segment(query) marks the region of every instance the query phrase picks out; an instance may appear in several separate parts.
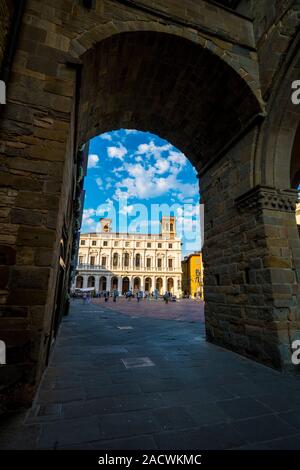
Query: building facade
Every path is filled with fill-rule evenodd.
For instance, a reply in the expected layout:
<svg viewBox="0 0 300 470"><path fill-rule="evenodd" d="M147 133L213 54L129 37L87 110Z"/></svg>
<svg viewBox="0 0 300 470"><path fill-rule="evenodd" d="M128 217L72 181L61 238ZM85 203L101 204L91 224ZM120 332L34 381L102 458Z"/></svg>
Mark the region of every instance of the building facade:
<svg viewBox="0 0 300 470"><path fill-rule="evenodd" d="M185 257L182 263L182 289L183 295L188 295L193 297L193 298L197 297L202 299L204 298L203 287L203 273L202 252L195 252Z"/></svg>
<svg viewBox="0 0 300 470"><path fill-rule="evenodd" d="M101 218L101 225L102 229L100 233L87 233L81 235L79 248L77 272L73 288L79 288L94 287L96 292L118 290L120 295L130 290L134 292L139 290L151 293L157 289L159 296L167 291L177 296L181 296L181 239L176 236L175 217L163 217L161 221L161 229L160 234L135 234L111 232L111 219Z"/></svg>

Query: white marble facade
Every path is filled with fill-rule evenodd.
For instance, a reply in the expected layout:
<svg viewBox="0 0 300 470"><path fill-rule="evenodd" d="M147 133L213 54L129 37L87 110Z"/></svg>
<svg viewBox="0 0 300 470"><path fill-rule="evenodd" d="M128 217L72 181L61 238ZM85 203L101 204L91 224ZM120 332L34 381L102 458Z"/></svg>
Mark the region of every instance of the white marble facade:
<svg viewBox="0 0 300 470"><path fill-rule="evenodd" d="M160 295L167 291L177 296L181 296L181 239L176 236L175 217L163 217L161 221L161 229L160 234L141 234L115 233L111 232L111 219L101 219L102 231L98 233L91 233L81 234L78 258L77 273L73 287L95 287L96 292L117 289L121 295L130 289L134 292L138 290L151 293L156 289Z"/></svg>

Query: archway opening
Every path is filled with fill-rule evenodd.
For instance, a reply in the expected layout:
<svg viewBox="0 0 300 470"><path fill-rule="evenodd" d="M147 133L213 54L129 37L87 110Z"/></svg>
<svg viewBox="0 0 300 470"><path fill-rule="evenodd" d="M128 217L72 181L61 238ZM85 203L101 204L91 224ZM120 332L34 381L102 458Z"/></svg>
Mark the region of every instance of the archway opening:
<svg viewBox="0 0 300 470"><path fill-rule="evenodd" d="M174 290L174 283L173 278L168 278L167 283L167 291L172 294L173 294Z"/></svg>
<svg viewBox="0 0 300 470"><path fill-rule="evenodd" d="M162 277L161 279L160 277L156 279L156 289L159 295L162 295L163 293L163 282Z"/></svg>
<svg viewBox="0 0 300 470"><path fill-rule="evenodd" d="M139 277L135 277L133 281L133 288L134 292L136 292L140 290L141 286L141 279Z"/></svg>
<svg viewBox="0 0 300 470"><path fill-rule="evenodd" d="M93 276L89 276L88 278L87 287L90 288L95 287L95 277Z"/></svg>
<svg viewBox="0 0 300 470"><path fill-rule="evenodd" d="M107 280L105 276L101 276L99 282L99 288L100 292L106 291L107 289Z"/></svg>
<svg viewBox="0 0 300 470"><path fill-rule="evenodd" d="M152 292L152 279L150 277L146 277L145 282L145 292L148 293Z"/></svg>
<svg viewBox="0 0 300 470"><path fill-rule="evenodd" d="M112 276L111 283L111 290L115 290L118 289L118 279L115 275L113 278Z"/></svg>
<svg viewBox="0 0 300 470"><path fill-rule="evenodd" d="M77 276L76 281L76 288L82 288L83 286L83 277L81 276Z"/></svg>
<svg viewBox="0 0 300 470"><path fill-rule="evenodd" d="M130 281L128 277L127 276L122 279L122 293L123 295L127 293L129 291L130 287Z"/></svg>

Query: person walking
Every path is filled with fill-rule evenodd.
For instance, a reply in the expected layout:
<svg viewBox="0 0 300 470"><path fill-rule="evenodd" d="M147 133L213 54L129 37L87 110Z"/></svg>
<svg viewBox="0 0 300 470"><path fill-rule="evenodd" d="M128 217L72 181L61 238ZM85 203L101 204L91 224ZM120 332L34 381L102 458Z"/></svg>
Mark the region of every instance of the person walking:
<svg viewBox="0 0 300 470"><path fill-rule="evenodd" d="M117 289L114 289L113 292L113 302L116 302L118 296L118 292Z"/></svg>
<svg viewBox="0 0 300 470"><path fill-rule="evenodd" d="M163 297L166 304L168 304L169 299L169 295L168 292L165 292L164 296Z"/></svg>
<svg viewBox="0 0 300 470"><path fill-rule="evenodd" d="M104 298L105 302L108 302L109 293L106 291L104 293Z"/></svg>

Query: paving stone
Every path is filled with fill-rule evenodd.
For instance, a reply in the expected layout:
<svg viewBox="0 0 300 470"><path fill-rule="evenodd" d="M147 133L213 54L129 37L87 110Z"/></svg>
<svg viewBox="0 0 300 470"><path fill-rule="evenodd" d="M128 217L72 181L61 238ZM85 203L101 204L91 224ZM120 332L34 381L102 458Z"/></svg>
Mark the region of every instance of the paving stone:
<svg viewBox="0 0 300 470"><path fill-rule="evenodd" d="M229 417L233 419L239 419L258 416L268 414L272 414L273 410L254 399L250 397L240 398L230 400L218 401L217 406L221 408L225 414Z"/></svg>
<svg viewBox="0 0 300 470"><path fill-rule="evenodd" d="M110 398L105 398L69 404L64 404L62 407L62 415L64 419L78 418L98 415L102 415L107 413L111 413L118 410L118 408L113 398L109 397Z"/></svg>
<svg viewBox="0 0 300 470"><path fill-rule="evenodd" d="M233 423L234 428L249 442L259 442L297 434L296 428L291 426L281 419L275 415L266 416L237 421Z"/></svg>
<svg viewBox="0 0 300 470"><path fill-rule="evenodd" d="M153 413L156 419L160 424L163 430L176 429L185 429L193 427L196 425L192 417L184 407L165 407L167 408L162 408L154 410Z"/></svg>
<svg viewBox="0 0 300 470"><path fill-rule="evenodd" d="M110 440L104 440L97 442L92 442L93 449L100 450L156 450L157 448L156 444L153 437L146 435L141 436L137 436L129 438Z"/></svg>
<svg viewBox="0 0 300 470"><path fill-rule="evenodd" d="M160 430L160 425L156 422L152 413L144 411L135 411L119 414L114 414L101 417L100 420L103 439L104 438L108 439L134 435L147 434L155 432Z"/></svg>
<svg viewBox="0 0 300 470"><path fill-rule="evenodd" d="M188 432L174 432L158 434L154 436L159 448L159 449L172 450L194 450L200 449L205 450L228 449L239 446L245 443L245 441L239 433L229 424L217 424L219 425L204 426L195 430L192 430Z"/></svg>
<svg viewBox="0 0 300 470"><path fill-rule="evenodd" d="M75 419L53 423L44 424L41 433L38 444L40 448L51 449L64 445L81 444L85 442L99 440L101 436L99 424L97 417L89 417L87 418Z"/></svg>
<svg viewBox="0 0 300 470"><path fill-rule="evenodd" d="M133 330L130 335L117 329L117 325L128 324L127 314L110 308L110 316L99 325L99 313L89 307L89 313L82 309L82 305L74 303L68 321L64 320L55 348L56 354L52 356L50 365L46 371L35 406L26 416L5 427L5 439L0 435L1 446L12 449L17 444L20 448L65 449L149 449L158 447L162 449L226 449L277 448L280 444L290 449L298 445L299 433L300 381L290 377L286 382L284 376L223 349L201 341L193 345L190 340L198 334L198 324L179 321L137 316ZM150 357L155 363L155 367L139 367L126 370L120 358ZM37 409L45 410L44 416L37 416Z"/></svg>

